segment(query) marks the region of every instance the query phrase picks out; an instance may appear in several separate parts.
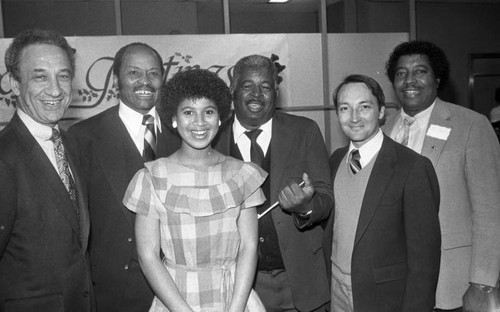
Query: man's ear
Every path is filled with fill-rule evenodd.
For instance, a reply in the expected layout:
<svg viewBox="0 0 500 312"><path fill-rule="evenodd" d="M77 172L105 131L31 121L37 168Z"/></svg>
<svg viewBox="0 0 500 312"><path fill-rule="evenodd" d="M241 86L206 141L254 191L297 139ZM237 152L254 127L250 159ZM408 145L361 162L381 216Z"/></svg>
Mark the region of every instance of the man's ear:
<svg viewBox="0 0 500 312"><path fill-rule="evenodd" d="M117 76L115 75L113 75L113 87L118 90L119 90L119 81Z"/></svg>
<svg viewBox="0 0 500 312"><path fill-rule="evenodd" d="M384 118L385 114L385 106L381 106L380 109L379 116L379 120L382 120Z"/></svg>
<svg viewBox="0 0 500 312"><path fill-rule="evenodd" d="M11 87L12 93L16 96L20 96L19 83L12 73L9 72L9 83Z"/></svg>
<svg viewBox="0 0 500 312"><path fill-rule="evenodd" d="M436 79L437 83L436 89L439 89L440 83L440 78L438 78Z"/></svg>

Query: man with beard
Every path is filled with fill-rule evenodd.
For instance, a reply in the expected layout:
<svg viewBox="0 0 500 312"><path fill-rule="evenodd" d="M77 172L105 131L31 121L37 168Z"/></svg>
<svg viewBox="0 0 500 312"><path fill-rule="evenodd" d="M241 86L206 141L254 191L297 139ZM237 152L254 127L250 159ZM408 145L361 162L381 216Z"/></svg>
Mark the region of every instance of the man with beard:
<svg viewBox="0 0 500 312"><path fill-rule="evenodd" d="M134 230L135 215L122 204L124 193L132 177L139 169L143 168L144 162L169 155L179 148L179 138L160 122L155 107L160 95L164 71L162 58L156 50L143 43L132 43L121 48L115 55L113 66L114 84L119 89L120 103L95 116L73 126L70 131L78 140L80 151L80 158L86 174L89 191L89 206L91 218L91 228L90 251L97 310L105 312L148 311L153 299L153 294L138 264Z"/></svg>
<svg viewBox="0 0 500 312"><path fill-rule="evenodd" d="M386 65L387 74L393 85L394 91L402 106L401 112L388 121L384 128L385 132L396 141L429 158L433 164L439 181L441 198L439 212L442 241L440 274L437 287L436 302L437 311L491 311L494 297L498 291L498 280L500 268L500 146L490 123L486 117L469 109L441 100L436 94L447 84L449 73L449 63L443 51L434 44L426 41L410 41L398 45L391 54Z"/></svg>
<svg viewBox="0 0 500 312"><path fill-rule="evenodd" d="M309 119L276 111L276 105L278 93L278 71L275 65L269 58L257 54L241 58L234 67L234 76L231 82L235 114L227 123L223 124L214 143L215 148L224 153L239 159L256 163L270 174L262 186L267 201L257 209L260 215L275 202L279 201L279 206L259 219L258 271L254 287L268 311L324 311L328 307L329 295L326 267L321 246L323 231L319 223L329 217L333 203L333 197L329 172L328 157L321 133L316 123ZM304 180L303 188L299 185Z"/></svg>

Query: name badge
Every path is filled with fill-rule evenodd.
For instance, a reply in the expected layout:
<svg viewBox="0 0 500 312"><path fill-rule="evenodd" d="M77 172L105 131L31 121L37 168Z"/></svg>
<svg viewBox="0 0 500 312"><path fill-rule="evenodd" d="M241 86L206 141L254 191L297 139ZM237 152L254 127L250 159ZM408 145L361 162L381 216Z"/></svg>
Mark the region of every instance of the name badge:
<svg viewBox="0 0 500 312"><path fill-rule="evenodd" d="M429 128L427 132L427 135L434 138L446 141L451 131L451 128L444 127L432 124Z"/></svg>

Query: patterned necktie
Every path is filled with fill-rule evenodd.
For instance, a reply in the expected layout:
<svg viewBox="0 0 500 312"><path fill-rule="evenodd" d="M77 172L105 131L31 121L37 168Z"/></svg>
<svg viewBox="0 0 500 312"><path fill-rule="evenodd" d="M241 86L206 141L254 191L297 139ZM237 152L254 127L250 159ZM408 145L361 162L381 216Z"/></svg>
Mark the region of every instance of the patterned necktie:
<svg viewBox="0 0 500 312"><path fill-rule="evenodd" d="M410 130L411 125L415 122L416 118L408 116L405 116L403 122L403 126L397 134L396 133L395 141L405 146L407 146L408 145Z"/></svg>
<svg viewBox="0 0 500 312"><path fill-rule="evenodd" d="M350 154L349 161L350 167L353 174L355 174L359 172L362 169L360 161L360 154L358 149L353 149Z"/></svg>
<svg viewBox="0 0 500 312"><path fill-rule="evenodd" d="M251 157L251 161L261 167L264 159L264 154L262 149L258 143L256 142L258 136L262 133L262 129L256 129L249 131L245 132L245 135L250 139L251 143L251 147L250 151Z"/></svg>
<svg viewBox="0 0 500 312"><path fill-rule="evenodd" d="M154 126L154 117L148 114L143 117L142 124L146 126L145 130L144 139L143 158L147 161L151 161L156 159L156 136Z"/></svg>
<svg viewBox="0 0 500 312"><path fill-rule="evenodd" d="M77 215L79 215L79 209L77 191L74 180L72 176L70 171L68 162L65 155L64 147L62 141L61 136L58 130L52 127L52 135L50 138L54 145L54 149L59 175L73 203L74 208L76 211Z"/></svg>

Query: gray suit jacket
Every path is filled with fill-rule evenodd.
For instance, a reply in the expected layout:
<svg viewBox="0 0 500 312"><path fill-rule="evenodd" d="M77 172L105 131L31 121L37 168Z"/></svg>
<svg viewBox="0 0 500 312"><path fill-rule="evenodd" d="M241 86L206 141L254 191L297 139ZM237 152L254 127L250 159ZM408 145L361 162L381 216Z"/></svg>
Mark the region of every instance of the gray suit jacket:
<svg viewBox="0 0 500 312"><path fill-rule="evenodd" d="M72 202L57 172L40 146L16 113L7 127L0 132L0 311L65 311L86 312L91 310L91 293L90 274L86 257L87 245L89 234L89 217L87 209L86 188L79 175L80 171L71 154L71 142L66 139L65 133L61 132L68 160L75 182L78 194L80 218L78 219Z"/></svg>
<svg viewBox="0 0 500 312"><path fill-rule="evenodd" d="M500 270L500 148L498 140L487 118L473 111L454 104L445 102L437 98L428 126L437 125L451 130L446 140L426 135L421 154L429 158L433 164L439 180L441 199L439 214L442 237L442 253L440 273L436 298L437 307L443 309L452 309L462 305L462 297L471 282L494 286L498 279ZM400 115L396 113L383 128L389 136Z"/></svg>

